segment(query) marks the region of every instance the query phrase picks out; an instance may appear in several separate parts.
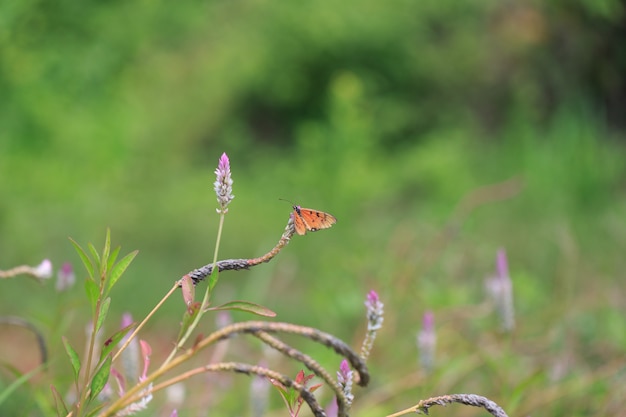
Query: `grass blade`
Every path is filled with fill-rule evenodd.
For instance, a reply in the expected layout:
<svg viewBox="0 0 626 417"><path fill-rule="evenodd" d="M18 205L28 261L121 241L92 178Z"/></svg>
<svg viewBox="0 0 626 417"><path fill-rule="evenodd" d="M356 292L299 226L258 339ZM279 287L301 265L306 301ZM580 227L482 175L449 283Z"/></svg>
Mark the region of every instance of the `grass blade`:
<svg viewBox="0 0 626 417"><path fill-rule="evenodd" d="M123 257L118 263L114 265L111 271L106 290L105 294L108 294L111 289L119 279L133 260L138 253L138 251L136 250Z"/></svg>
<svg viewBox="0 0 626 417"><path fill-rule="evenodd" d="M112 360L112 356L108 355L102 365L97 371L92 379L91 384L90 399L95 398L102 390L106 384L109 378Z"/></svg>
<svg viewBox="0 0 626 417"><path fill-rule="evenodd" d="M88 272L89 276L91 279L95 279L94 276L94 266L92 262L87 254L77 242L71 238L68 238L71 242Z"/></svg>
<svg viewBox="0 0 626 417"><path fill-rule="evenodd" d="M107 271L111 271L113 266L114 265L116 261L121 248L121 246L117 246L111 253L108 260L107 265Z"/></svg>
<svg viewBox="0 0 626 417"><path fill-rule="evenodd" d="M51 389L54 400L55 407L57 416L64 416L68 415L69 412L66 405L62 395L61 395L55 387L51 385Z"/></svg>
<svg viewBox="0 0 626 417"><path fill-rule="evenodd" d="M89 279L85 281L85 287L86 293L92 309L92 313L95 313L96 305L97 305L97 301L100 295L100 289L95 281Z"/></svg>
<svg viewBox="0 0 626 417"><path fill-rule="evenodd" d="M209 308L206 310L235 310L249 312L260 316L269 317L275 317L276 313L269 309L263 306L253 303L245 301L233 301L225 303L219 306Z"/></svg>
<svg viewBox="0 0 626 417"><path fill-rule="evenodd" d="M107 228L107 229L104 246L102 255L101 260L100 269L101 275L103 275L107 272L106 268L108 267L108 262L110 251L111 238L110 237L110 228Z"/></svg>
<svg viewBox="0 0 626 417"><path fill-rule="evenodd" d="M92 258L95 262L95 267L98 271L101 277L101 267L100 256L97 251L93 244L89 243L88 244L88 248L92 256Z"/></svg>
<svg viewBox="0 0 626 417"><path fill-rule="evenodd" d="M98 315L97 318L96 326L94 331L97 332L99 331L102 325L108 314L109 309L111 301L111 297L106 297L100 306L100 310Z"/></svg>
<svg viewBox="0 0 626 417"><path fill-rule="evenodd" d="M129 325L118 331L106 340L102 349L101 355L99 363L102 361L102 358L105 358L118 344L136 325L136 322Z"/></svg>
<svg viewBox="0 0 626 417"><path fill-rule="evenodd" d="M67 354L70 360L74 373L75 382L78 383L78 377L80 372L81 366L79 357L75 350L71 346L69 342L65 336L62 339Z"/></svg>

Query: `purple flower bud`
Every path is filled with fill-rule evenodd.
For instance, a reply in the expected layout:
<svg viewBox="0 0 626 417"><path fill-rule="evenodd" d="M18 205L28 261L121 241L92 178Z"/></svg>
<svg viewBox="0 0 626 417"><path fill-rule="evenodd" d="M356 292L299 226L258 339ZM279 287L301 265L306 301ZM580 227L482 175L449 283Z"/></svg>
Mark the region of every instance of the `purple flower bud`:
<svg viewBox="0 0 626 417"><path fill-rule="evenodd" d="M368 323L367 328L367 332L361 348L361 356L364 360L368 357L376 337L377 332L382 326L383 321L384 305L380 300L378 294L373 290L368 293L365 303L366 309L367 310L366 315Z"/></svg>
<svg viewBox="0 0 626 417"><path fill-rule="evenodd" d="M70 288L74 285L76 277L75 276L72 265L68 262L65 262L60 269L57 274L57 279L55 287L58 293L66 290Z"/></svg>
<svg viewBox="0 0 626 417"><path fill-rule="evenodd" d="M343 359L340 364L339 370L337 373L338 382L344 384L348 381L352 379L352 372L348 362L346 359Z"/></svg>
<svg viewBox="0 0 626 417"><path fill-rule="evenodd" d="M383 319L383 308L384 306L382 302L380 302L378 294L373 290L368 293L365 305L367 309L368 327L368 331L376 331L382 327Z"/></svg>
<svg viewBox="0 0 626 417"><path fill-rule="evenodd" d="M352 390L353 376L353 372L351 369L347 360L343 359L340 365L339 370L337 373L337 383L341 386L344 393L348 402L350 406L354 398L354 396L351 391Z"/></svg>

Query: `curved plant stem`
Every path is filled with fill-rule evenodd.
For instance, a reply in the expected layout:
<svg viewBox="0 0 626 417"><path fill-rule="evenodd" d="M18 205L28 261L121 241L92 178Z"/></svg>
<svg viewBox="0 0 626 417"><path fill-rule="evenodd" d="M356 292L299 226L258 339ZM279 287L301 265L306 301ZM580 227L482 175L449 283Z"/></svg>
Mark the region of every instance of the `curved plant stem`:
<svg viewBox="0 0 626 417"><path fill-rule="evenodd" d="M473 394L451 394L430 398L425 400L421 400L418 404L405 410L386 416L389 417L396 417L408 414L421 413L428 415L429 408L435 405L439 405L444 406L451 403L460 403L466 405L483 408L495 417L508 417L504 410L494 402L485 397Z"/></svg>

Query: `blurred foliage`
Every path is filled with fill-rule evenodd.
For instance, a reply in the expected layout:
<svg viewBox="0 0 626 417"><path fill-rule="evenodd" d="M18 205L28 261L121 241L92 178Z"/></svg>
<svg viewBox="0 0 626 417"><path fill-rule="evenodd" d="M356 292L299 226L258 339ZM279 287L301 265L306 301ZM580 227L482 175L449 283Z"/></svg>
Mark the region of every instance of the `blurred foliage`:
<svg viewBox="0 0 626 417"><path fill-rule="evenodd" d="M243 299L267 305L283 320L316 326L359 344L363 323L362 301L370 288L378 291L386 305L386 322L370 361L375 381L367 394L356 392L358 415L377 415L407 407L421 398L446 392L476 392L500 402L511 415L613 415L623 407L623 357L625 299L619 290L626 267L621 250L626 243L626 177L623 104L626 99L625 9L619 0L491 1L303 2L28 1L0 1L0 268L50 259L59 267L66 259L80 265L66 237L99 243L108 225L124 251L141 250L113 297L112 311L144 315L175 278L210 261L217 222L211 174L223 150L231 156L235 198L228 213L220 258L260 257L278 241L291 209L280 197L334 214L340 221L331 230L295 239L274 261L247 272L223 274L215 302ZM51 356L62 354L60 335L81 336L81 285L68 294L51 295L52 286L12 279L0 283L0 313L26 315L50 329ZM503 246L510 255L519 327L511 339L496 333L496 321L484 309L482 279L492 271L496 248ZM414 339L424 310L434 310L438 329L438 370L428 378L418 373ZM176 335L181 305L165 305L165 313L150 331L164 346ZM243 415L245 403L235 396L219 406ZM314 353L332 369L339 360L324 350ZM56 375L70 371L59 363Z"/></svg>

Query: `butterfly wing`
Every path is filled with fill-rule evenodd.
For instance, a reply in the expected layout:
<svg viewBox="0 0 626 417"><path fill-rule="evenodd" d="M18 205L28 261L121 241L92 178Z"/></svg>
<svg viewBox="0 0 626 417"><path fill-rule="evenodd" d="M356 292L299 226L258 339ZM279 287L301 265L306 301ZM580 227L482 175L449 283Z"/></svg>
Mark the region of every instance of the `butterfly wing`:
<svg viewBox="0 0 626 417"><path fill-rule="evenodd" d="M337 220L331 214L311 209L302 208L299 206L294 206L294 223L296 232L301 235L305 234L307 230L312 232L328 228L335 224Z"/></svg>
<svg viewBox="0 0 626 417"><path fill-rule="evenodd" d="M299 212L299 210L294 207L293 218L295 230L298 235L304 235L306 234L307 228L306 224L304 220Z"/></svg>

